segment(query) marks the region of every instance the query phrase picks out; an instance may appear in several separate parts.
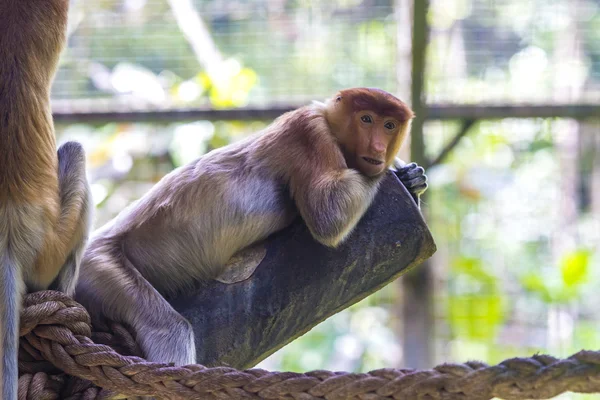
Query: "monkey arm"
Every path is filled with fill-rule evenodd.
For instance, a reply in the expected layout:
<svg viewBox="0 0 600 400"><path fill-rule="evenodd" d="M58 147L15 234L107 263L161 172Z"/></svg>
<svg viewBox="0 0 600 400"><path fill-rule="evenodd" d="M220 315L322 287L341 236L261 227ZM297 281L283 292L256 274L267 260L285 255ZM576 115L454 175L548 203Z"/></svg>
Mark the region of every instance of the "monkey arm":
<svg viewBox="0 0 600 400"><path fill-rule="evenodd" d="M93 215L93 205L85 169L85 153L80 144L75 142L67 142L58 149L58 166L60 213L58 224L52 237L53 242L47 245L45 249L45 257L40 257L38 269L49 268L40 264L54 259L56 263L50 265L60 265L60 270L48 271L44 275L46 282L39 282L46 287L52 282L50 288L59 290L69 294L73 293L79 272L80 261L87 242Z"/></svg>
<svg viewBox="0 0 600 400"><path fill-rule="evenodd" d="M301 141L292 144L289 148L296 148L296 152L289 159L290 192L300 214L314 239L326 246L334 248L344 241L359 221L373 200L378 188L381 177L367 177L355 169L348 168L339 144L333 137L329 126L324 119L314 119L306 130L306 136L297 136Z"/></svg>
<svg viewBox="0 0 600 400"><path fill-rule="evenodd" d="M367 178L355 170L346 168L339 170L332 170L325 172L315 172L311 178L298 183L292 187L297 206L302 217L314 238L321 243L329 247L337 247L352 231L371 203L378 189L379 179Z"/></svg>

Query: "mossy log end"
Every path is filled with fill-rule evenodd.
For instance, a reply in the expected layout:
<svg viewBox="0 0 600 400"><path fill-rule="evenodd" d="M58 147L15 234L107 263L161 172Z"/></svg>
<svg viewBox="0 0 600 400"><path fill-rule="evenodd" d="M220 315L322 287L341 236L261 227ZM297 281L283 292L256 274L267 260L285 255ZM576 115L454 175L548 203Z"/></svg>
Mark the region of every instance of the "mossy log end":
<svg viewBox="0 0 600 400"><path fill-rule="evenodd" d="M374 202L346 242L337 249L327 248L313 239L300 218L288 228L270 237L265 243L266 255L252 276L241 282L226 284L216 281L207 284L195 291L171 300L171 304L191 322L195 329L198 363L208 366L225 365L240 369L251 367L327 318L376 291L431 256L436 250L435 244L418 208L408 192L395 175L389 171Z"/></svg>

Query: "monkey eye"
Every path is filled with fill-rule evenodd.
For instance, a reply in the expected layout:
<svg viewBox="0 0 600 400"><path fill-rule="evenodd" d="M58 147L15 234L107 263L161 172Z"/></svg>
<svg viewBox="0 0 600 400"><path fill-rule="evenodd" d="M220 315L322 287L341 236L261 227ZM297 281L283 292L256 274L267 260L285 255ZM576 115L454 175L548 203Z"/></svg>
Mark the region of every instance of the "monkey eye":
<svg viewBox="0 0 600 400"><path fill-rule="evenodd" d="M366 123L372 123L372 118L368 115L364 115L360 118L361 120L362 121Z"/></svg>
<svg viewBox="0 0 600 400"><path fill-rule="evenodd" d="M396 126L393 122L387 122L384 126L385 128L389 130L393 130Z"/></svg>
<svg viewBox="0 0 600 400"><path fill-rule="evenodd" d="M341 101L342 97L340 96L339 95L336 99L337 102Z"/></svg>

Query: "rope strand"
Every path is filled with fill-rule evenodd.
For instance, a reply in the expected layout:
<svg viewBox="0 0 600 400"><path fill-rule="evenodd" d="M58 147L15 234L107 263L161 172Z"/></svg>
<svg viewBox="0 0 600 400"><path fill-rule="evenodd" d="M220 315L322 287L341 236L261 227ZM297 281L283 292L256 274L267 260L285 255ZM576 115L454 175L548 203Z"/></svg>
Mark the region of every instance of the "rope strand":
<svg viewBox="0 0 600 400"><path fill-rule="evenodd" d="M147 396L168 400L207 399L350 400L372 400L395 399L486 400L497 397L509 400L532 399L547 399L568 391L582 393L600 392L600 351L581 351L564 360L545 355L537 355L527 358L512 358L493 366L480 362L469 362L461 364L442 364L430 370L394 369L380 369L365 373L314 371L305 373L273 372L257 369L242 371L226 367L207 368L201 365L178 367L167 364L149 362L138 356L139 350L133 337L125 327L115 323L105 324L106 332L92 332L89 315L81 305L60 292L46 291L26 295L21 316L21 346L19 360L19 400L32 399L40 400L65 399L74 400L119 399ZM117 353L112 347L122 349L127 355Z"/></svg>

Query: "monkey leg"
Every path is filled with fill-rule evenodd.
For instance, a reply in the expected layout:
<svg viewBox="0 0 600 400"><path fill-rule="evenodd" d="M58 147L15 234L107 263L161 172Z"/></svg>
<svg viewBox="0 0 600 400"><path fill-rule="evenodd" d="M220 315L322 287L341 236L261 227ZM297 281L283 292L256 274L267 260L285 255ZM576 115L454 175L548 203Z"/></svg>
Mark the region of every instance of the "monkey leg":
<svg viewBox="0 0 600 400"><path fill-rule="evenodd" d="M177 365L188 365L196 362L196 352L193 328L187 320L171 307L163 297L140 273L126 257L120 249L119 242L108 242L102 238L91 243L94 247L86 251L82 265L82 271L76 293L76 299L87 308L93 318L104 317L130 325L135 332L137 341L147 360L155 362L170 363Z"/></svg>
<svg viewBox="0 0 600 400"><path fill-rule="evenodd" d="M177 365L186 365L196 363L196 352L193 328L187 320L171 307L159 292L133 267L125 257L125 264L128 264L127 271L131 275L130 287L120 291L119 295L124 297L125 303L120 306L126 308L127 322L133 326L136 332L136 338L147 360L157 362L171 362Z"/></svg>
<svg viewBox="0 0 600 400"><path fill-rule="evenodd" d="M227 284L237 283L248 279L254 272L266 255L266 248L263 242L258 243L253 245L236 253L228 262L224 268L224 272L215 279L218 281Z"/></svg>
<svg viewBox="0 0 600 400"><path fill-rule="evenodd" d="M406 164L400 159L396 158L394 162L394 166L396 170L396 174L407 189L417 204L420 205L420 202L419 198L422 193L425 192L428 186L427 181L427 177L425 174L424 168L415 163Z"/></svg>
<svg viewBox="0 0 600 400"><path fill-rule="evenodd" d="M59 239L68 243L66 260L50 288L62 291L69 294L74 292L79 273L81 259L88 240L89 232L91 228L93 215L93 204L89 186L86 175L85 154L81 145L76 142L67 142L58 149L58 158L59 166L58 170L61 217L58 229Z"/></svg>

